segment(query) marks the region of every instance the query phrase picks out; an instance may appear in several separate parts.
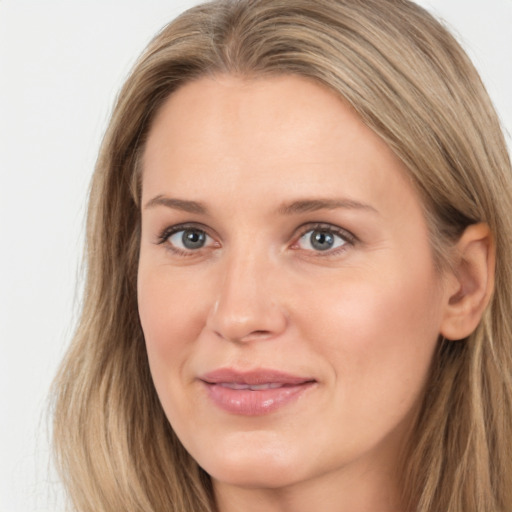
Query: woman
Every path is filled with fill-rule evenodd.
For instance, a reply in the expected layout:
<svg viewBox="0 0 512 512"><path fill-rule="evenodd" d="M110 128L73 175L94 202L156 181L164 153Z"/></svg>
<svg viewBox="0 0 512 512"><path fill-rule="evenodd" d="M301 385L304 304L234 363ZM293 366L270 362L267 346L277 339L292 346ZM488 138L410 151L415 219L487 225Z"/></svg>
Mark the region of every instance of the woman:
<svg viewBox="0 0 512 512"><path fill-rule="evenodd" d="M512 509L510 300L512 231L508 213L512 206L510 161L495 112L473 66L453 38L429 14L411 2L392 0L289 0L216 1L188 11L165 28L143 54L121 92L100 155L91 190L88 225L88 275L82 320L56 383L55 442L61 472L76 510L213 511L255 510L392 511L504 511Z"/></svg>

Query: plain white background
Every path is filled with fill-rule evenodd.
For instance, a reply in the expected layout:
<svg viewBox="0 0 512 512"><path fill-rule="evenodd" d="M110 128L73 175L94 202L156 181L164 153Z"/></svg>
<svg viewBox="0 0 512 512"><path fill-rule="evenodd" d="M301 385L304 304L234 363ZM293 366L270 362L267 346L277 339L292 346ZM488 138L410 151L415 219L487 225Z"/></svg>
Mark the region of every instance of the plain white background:
<svg viewBox="0 0 512 512"><path fill-rule="evenodd" d="M192 0L45 0L0 0L0 348L0 512L63 511L58 482L50 469L46 410L49 385L71 336L80 302L78 282L87 191L98 148L116 94L136 57L158 29L180 12L199 2ZM481 73L508 133L512 133L512 0L421 0L422 4L447 21L471 56ZM508 144L512 148L512 138L507 134Z"/></svg>

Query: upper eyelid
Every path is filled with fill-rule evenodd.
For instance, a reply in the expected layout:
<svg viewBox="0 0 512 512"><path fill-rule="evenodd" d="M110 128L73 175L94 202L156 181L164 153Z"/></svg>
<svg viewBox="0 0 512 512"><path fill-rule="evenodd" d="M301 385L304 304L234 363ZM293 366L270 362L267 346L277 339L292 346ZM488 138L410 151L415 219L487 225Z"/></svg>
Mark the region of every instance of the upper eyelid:
<svg viewBox="0 0 512 512"><path fill-rule="evenodd" d="M202 246L196 249L184 248L177 246L169 241L169 238L174 235L183 231L190 230L195 230L204 233L210 240L215 242L215 238L209 234L207 230L195 223L183 223L175 225L169 226L163 229L157 236L156 244L161 246L168 252L181 257L192 257L201 254L201 249L212 249L212 243Z"/></svg>
<svg viewBox="0 0 512 512"><path fill-rule="evenodd" d="M208 227L200 223L188 222L178 224L169 226L168 226L159 232L158 237L159 243L163 243L172 235L181 231L184 231L188 229L195 229L203 232L210 237L213 238L215 237L210 233L210 231Z"/></svg>
<svg viewBox="0 0 512 512"><path fill-rule="evenodd" d="M323 230L337 235L344 239L349 243L355 243L359 239L350 231L337 225L325 222L317 221L313 221L305 223L294 229L293 234L288 238L292 239L291 243L294 244L303 236L310 231L317 230ZM219 239L217 235L209 226L196 222L185 222L169 226L160 231L158 235L158 244L162 244L166 242L169 237L174 234L189 229L196 229L203 232L212 239Z"/></svg>
<svg viewBox="0 0 512 512"><path fill-rule="evenodd" d="M323 230L340 236L345 239L349 242L354 243L359 239L350 231L337 225L323 222L309 222L296 229L299 233L298 238L303 236L310 231L319 230L319 231Z"/></svg>

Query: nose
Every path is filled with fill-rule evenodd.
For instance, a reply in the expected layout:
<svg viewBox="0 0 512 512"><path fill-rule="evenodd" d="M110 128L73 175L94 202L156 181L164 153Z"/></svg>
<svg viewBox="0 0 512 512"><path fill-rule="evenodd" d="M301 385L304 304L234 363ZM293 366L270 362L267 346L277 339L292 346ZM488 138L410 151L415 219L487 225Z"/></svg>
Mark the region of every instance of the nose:
<svg viewBox="0 0 512 512"><path fill-rule="evenodd" d="M276 278L279 273L268 257L249 253L246 248L244 253L230 258L223 262L222 273L219 278L219 285L207 319L207 326L216 336L229 341L243 343L259 340L267 340L275 338L284 332L287 326L288 320L284 305L278 296L279 285Z"/></svg>

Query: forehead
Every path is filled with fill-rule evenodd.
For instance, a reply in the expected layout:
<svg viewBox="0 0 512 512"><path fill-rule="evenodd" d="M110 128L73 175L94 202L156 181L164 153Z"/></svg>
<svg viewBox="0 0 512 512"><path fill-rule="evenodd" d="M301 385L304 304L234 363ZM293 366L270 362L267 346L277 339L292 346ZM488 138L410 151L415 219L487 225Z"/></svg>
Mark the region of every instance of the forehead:
<svg viewBox="0 0 512 512"><path fill-rule="evenodd" d="M183 194L202 201L213 197L213 191L235 198L279 200L282 195L319 196L336 193L392 205L408 197L417 203L418 199L408 177L407 169L388 147L336 93L308 79L291 75L247 80L230 76L207 77L187 84L170 96L158 113L151 128L143 159L143 199L158 194Z"/></svg>

